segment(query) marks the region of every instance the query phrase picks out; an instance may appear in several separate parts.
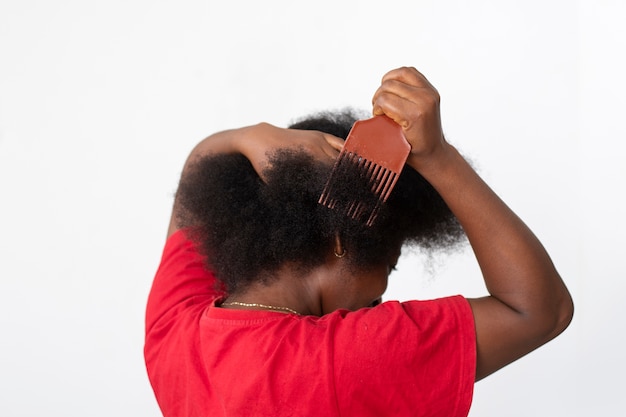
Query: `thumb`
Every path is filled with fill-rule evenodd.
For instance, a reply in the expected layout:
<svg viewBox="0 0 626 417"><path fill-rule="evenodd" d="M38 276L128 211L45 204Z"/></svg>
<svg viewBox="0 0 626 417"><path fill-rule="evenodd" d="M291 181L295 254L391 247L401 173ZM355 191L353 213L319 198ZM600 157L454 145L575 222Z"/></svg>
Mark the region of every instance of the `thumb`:
<svg viewBox="0 0 626 417"><path fill-rule="evenodd" d="M324 137L327 143L334 149L339 152L342 150L344 144L344 140L338 137L332 135L326 134Z"/></svg>

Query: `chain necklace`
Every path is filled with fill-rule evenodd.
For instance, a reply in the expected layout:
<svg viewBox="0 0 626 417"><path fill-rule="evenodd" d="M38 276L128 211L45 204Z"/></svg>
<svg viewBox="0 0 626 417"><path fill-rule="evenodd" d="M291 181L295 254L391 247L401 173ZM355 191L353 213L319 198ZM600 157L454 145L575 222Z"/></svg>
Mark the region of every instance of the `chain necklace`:
<svg viewBox="0 0 626 417"><path fill-rule="evenodd" d="M247 303L232 301L234 302L226 302L221 304L222 306L227 305L236 305L246 307L258 307L272 310L279 311L288 312L297 315L301 314L294 310L287 307L274 306L255 303Z"/></svg>

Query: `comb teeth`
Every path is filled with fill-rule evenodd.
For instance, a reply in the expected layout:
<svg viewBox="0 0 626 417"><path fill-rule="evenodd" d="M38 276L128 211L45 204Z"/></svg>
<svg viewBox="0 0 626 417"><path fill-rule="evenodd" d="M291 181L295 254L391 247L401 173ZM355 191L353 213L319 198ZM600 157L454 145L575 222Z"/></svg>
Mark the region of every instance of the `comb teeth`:
<svg viewBox="0 0 626 417"><path fill-rule="evenodd" d="M385 203L397 181L410 152L410 146L405 137L402 128L387 116L376 116L370 119L357 121L352 128L337 159L319 200L320 204L343 213L349 217L370 226L374 223L380 211L381 206ZM345 185L350 183L350 188Z"/></svg>
<svg viewBox="0 0 626 417"><path fill-rule="evenodd" d="M335 209L356 220L371 226L377 217L380 207L388 198L398 178L399 174L373 162L353 152L342 151L339 155L330 177L319 199L319 203L331 209ZM349 175L357 175L363 184L363 190L359 192L352 191L350 196L344 195L349 191L339 187L337 182Z"/></svg>

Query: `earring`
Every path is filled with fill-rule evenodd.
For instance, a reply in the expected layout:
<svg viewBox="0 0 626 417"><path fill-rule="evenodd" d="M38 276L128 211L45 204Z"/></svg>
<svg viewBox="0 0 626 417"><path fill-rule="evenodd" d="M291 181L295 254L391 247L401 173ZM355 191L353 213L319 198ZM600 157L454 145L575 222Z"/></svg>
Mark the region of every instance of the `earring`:
<svg viewBox="0 0 626 417"><path fill-rule="evenodd" d="M335 244L334 253L337 258L342 258L346 255L346 251L344 246L343 245L342 246L341 239L338 232L335 236ZM342 251L339 253L337 252L338 249Z"/></svg>

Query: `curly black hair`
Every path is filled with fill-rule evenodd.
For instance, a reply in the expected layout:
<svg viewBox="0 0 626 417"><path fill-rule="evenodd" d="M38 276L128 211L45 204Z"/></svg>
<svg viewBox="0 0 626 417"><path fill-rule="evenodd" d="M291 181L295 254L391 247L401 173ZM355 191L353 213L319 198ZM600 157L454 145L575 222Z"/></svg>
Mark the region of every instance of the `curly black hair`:
<svg viewBox="0 0 626 417"><path fill-rule="evenodd" d="M417 246L428 251L450 248L463 240L464 232L456 219L443 200L430 184L412 168L405 166L390 197L380 210L374 224L368 226L347 216L342 212L330 209L317 202L333 166L316 160L304 152L282 150L271 156L271 167L266 173L266 182L262 181L246 158L238 153L206 156L195 162L181 180L176 196L178 208L177 219L179 227L190 227L192 238L198 242L200 250L206 255L208 265L230 293L244 290L251 281L270 281L273 273L287 262L305 271L322 264L334 246L335 238L339 236L351 264L358 268L388 263L401 245ZM290 128L318 130L345 138L358 117L356 112L349 109L333 113L319 113L292 124ZM344 179L342 193L348 194L362 188L358 184L363 180L358 175Z"/></svg>

